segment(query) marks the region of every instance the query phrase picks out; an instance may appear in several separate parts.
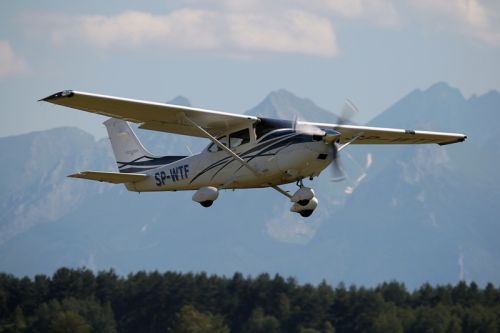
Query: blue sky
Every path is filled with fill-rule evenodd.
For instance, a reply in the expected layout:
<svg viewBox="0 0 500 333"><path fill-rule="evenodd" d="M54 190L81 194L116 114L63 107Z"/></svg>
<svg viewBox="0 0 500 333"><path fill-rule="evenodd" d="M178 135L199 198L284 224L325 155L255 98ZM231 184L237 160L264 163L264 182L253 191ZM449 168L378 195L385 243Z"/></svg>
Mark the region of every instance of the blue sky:
<svg viewBox="0 0 500 333"><path fill-rule="evenodd" d="M374 117L413 89L425 89L435 82L445 81L460 89L466 97L500 88L500 2L475 0L286 0L246 0L100 1L95 0L82 2L62 1L4 1L0 6L0 93L2 120L0 124L0 137L61 126L78 126L99 137L105 136L102 117L41 103L35 101L59 90L72 89L156 101L167 101L180 94L186 96L197 107L240 113L252 108L271 91L286 88L301 97L308 97L322 107L338 113L346 97L352 99L361 111L357 121L364 122Z"/></svg>

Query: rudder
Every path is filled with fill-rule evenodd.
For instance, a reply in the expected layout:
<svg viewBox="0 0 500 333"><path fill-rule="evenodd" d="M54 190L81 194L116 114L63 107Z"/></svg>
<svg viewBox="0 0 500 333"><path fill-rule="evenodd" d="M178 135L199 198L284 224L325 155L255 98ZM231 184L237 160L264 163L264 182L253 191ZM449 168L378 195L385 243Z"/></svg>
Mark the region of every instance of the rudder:
<svg viewBox="0 0 500 333"><path fill-rule="evenodd" d="M185 157L186 156L162 156L164 157L155 156L147 150L143 146L127 122L123 120L111 118L102 123L106 126L119 171L123 173L132 173L143 172L168 164Z"/></svg>

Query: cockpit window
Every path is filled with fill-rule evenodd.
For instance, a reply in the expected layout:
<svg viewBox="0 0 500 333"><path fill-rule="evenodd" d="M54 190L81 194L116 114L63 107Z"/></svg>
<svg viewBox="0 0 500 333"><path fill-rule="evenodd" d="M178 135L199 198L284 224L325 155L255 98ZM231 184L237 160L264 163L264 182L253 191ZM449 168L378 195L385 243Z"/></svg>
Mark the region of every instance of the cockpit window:
<svg viewBox="0 0 500 333"><path fill-rule="evenodd" d="M213 143L206 149L210 152L216 152L221 150L220 146L219 148L215 143ZM216 139L221 142L223 145L227 146L227 136L223 136Z"/></svg>
<svg viewBox="0 0 500 333"><path fill-rule="evenodd" d="M227 147L232 148L236 147L243 144L250 142L250 136L249 129L247 128L233 133L228 136L226 135L218 138L216 139L219 141ZM216 152L221 150L220 146L219 148L215 143L213 143L208 146L207 150L210 152ZM228 142L228 138L229 136L229 147L227 143Z"/></svg>
<svg viewBox="0 0 500 333"><path fill-rule="evenodd" d="M234 133L230 134L230 148L236 147L243 144L250 142L250 137L248 128L247 128Z"/></svg>

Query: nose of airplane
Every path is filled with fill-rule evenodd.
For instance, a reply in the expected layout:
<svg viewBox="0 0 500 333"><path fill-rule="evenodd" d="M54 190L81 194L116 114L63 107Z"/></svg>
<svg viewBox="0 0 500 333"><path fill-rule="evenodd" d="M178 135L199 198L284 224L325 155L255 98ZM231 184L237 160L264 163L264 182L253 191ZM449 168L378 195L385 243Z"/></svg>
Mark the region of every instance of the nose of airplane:
<svg viewBox="0 0 500 333"><path fill-rule="evenodd" d="M341 133L332 129L327 129L323 130L325 133L325 134L322 138L323 141L328 144L332 144L333 142L337 141L341 134Z"/></svg>

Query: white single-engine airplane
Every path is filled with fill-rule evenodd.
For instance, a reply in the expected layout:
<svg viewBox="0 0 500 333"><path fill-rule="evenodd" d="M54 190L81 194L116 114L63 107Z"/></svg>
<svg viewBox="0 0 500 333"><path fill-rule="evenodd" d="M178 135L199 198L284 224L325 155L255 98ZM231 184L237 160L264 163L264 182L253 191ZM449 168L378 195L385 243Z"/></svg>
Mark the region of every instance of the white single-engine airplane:
<svg viewBox="0 0 500 333"><path fill-rule="evenodd" d="M196 190L192 199L207 208L218 198L219 189L235 189L271 187L289 198L293 204L290 210L304 217L310 216L319 203L313 190L303 185L303 179L316 177L330 164L336 167L338 152L350 144L423 144L434 143L442 145L465 141L466 136L461 134L322 123L282 120L219 112L188 107L100 95L70 90L64 90L40 100L55 104L112 117L104 122L107 129L118 167L119 172L86 171L70 175L71 177L125 185L128 190L137 192L162 191ZM127 121L140 124L138 128L206 138L212 141L201 153L190 156L155 156L146 150L128 125ZM299 188L294 194L290 194L278 185L295 182Z"/></svg>

